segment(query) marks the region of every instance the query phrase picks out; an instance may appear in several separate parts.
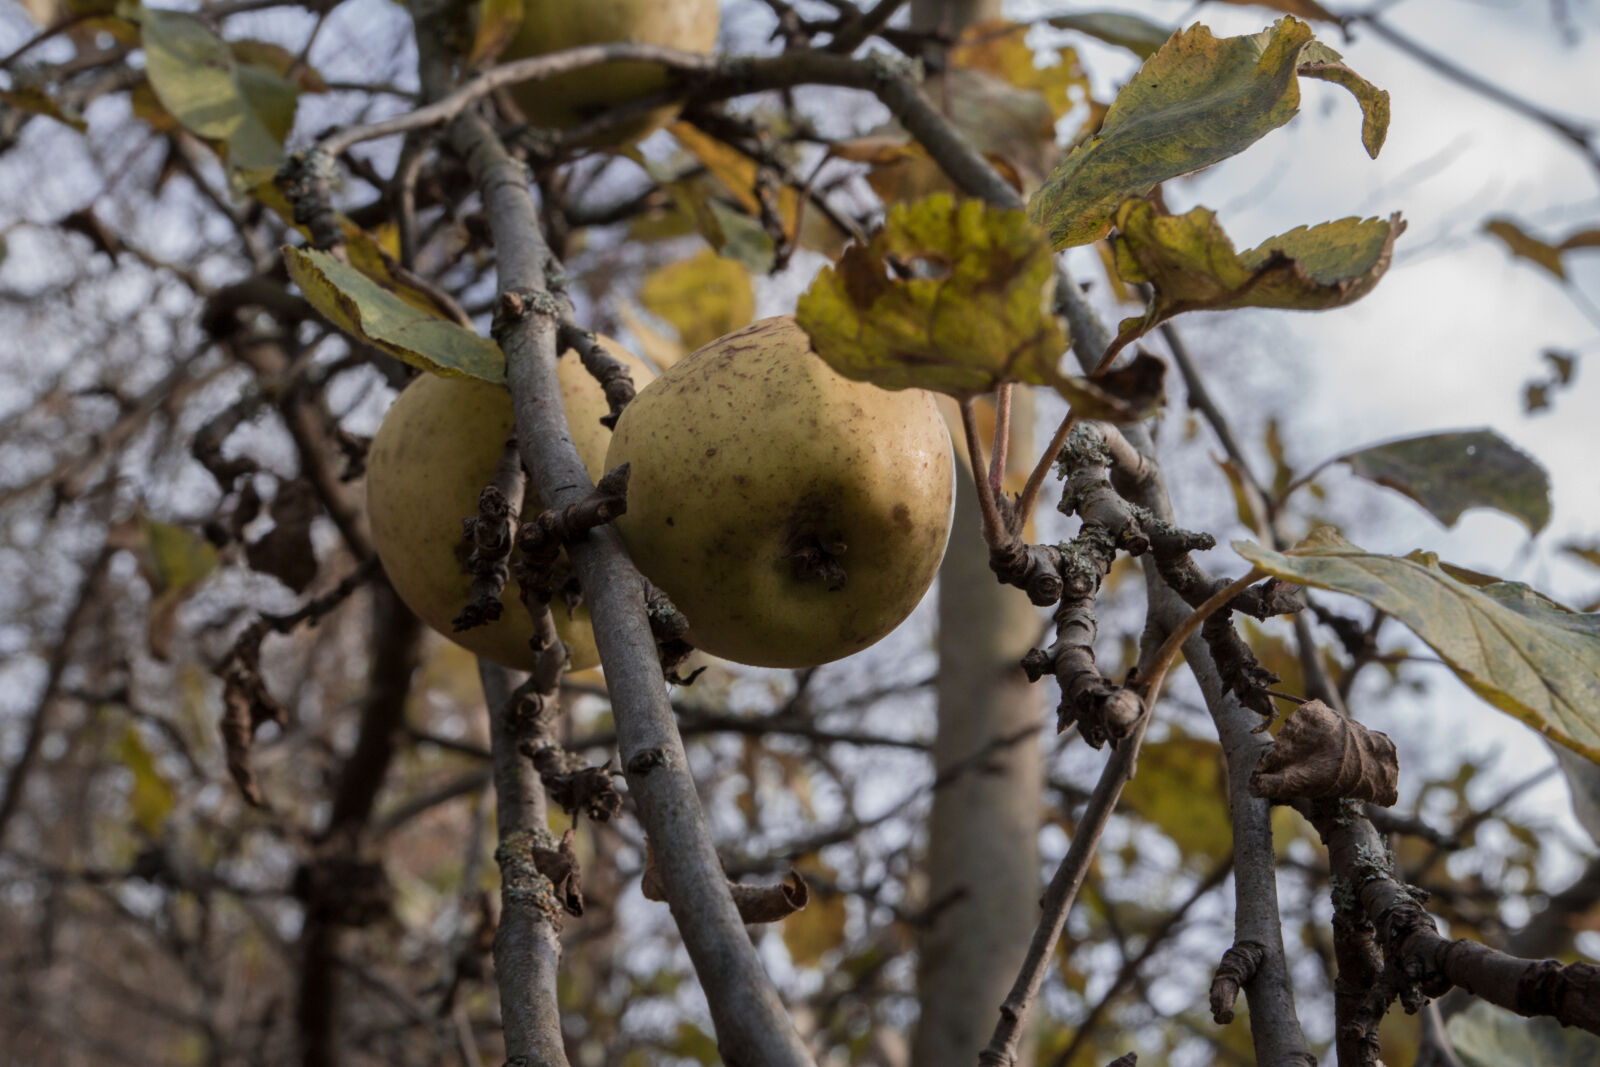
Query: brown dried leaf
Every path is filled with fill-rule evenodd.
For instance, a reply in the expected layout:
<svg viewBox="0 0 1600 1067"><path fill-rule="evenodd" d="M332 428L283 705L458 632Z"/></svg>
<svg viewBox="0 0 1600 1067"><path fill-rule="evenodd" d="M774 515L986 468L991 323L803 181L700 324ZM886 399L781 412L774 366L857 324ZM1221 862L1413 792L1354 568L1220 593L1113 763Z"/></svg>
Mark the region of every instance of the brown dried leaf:
<svg viewBox="0 0 1600 1067"><path fill-rule="evenodd" d="M304 592L315 578L318 568L310 533L311 523L323 510L316 491L309 481L302 479L281 484L269 510L275 526L258 540L246 546L246 556L252 570L275 577L298 594Z"/></svg>
<svg viewBox="0 0 1600 1067"><path fill-rule="evenodd" d="M1370 730L1315 699L1299 706L1286 720L1273 747L1264 753L1249 781L1252 795L1274 800L1347 797L1389 807L1397 801L1398 758L1394 743L1383 733Z"/></svg>
<svg viewBox="0 0 1600 1067"><path fill-rule="evenodd" d="M563 835L557 849L531 848L532 860L537 870L551 882L553 889L567 913L575 917L582 916L584 908L581 884L581 871L574 847L574 831L570 827Z"/></svg>
<svg viewBox="0 0 1600 1067"><path fill-rule="evenodd" d="M287 722L287 711L269 692L260 674L260 643L267 629L258 622L245 631L218 672L224 681L224 710L219 722L229 772L249 803L257 807L267 806L250 762L250 752L256 731L269 721L282 726Z"/></svg>
<svg viewBox="0 0 1600 1067"><path fill-rule="evenodd" d="M805 908L809 899L809 888L798 871L791 867L783 882L771 885L754 885L730 882L730 890L742 920L747 924L755 924L777 922Z"/></svg>
<svg viewBox="0 0 1600 1067"><path fill-rule="evenodd" d="M729 889L744 924L756 924L778 921L804 908L809 900L809 889L799 872L791 867L784 881L774 885L752 885L729 882ZM646 899L659 902L666 901L665 887L657 866L652 845L647 854L646 867L641 880L641 891Z"/></svg>

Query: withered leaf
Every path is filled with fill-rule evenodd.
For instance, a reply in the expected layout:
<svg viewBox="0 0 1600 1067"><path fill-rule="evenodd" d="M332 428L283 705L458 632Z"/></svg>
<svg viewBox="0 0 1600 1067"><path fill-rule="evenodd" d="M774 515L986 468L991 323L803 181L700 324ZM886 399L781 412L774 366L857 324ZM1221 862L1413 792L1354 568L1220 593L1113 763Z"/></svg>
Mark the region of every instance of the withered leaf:
<svg viewBox="0 0 1600 1067"><path fill-rule="evenodd" d="M316 577L318 566L310 535L312 521L321 513L321 503L314 487L306 479L281 484L269 510L275 526L258 540L246 546L246 555L251 569L277 578L297 594L303 592Z"/></svg>
<svg viewBox="0 0 1600 1067"><path fill-rule="evenodd" d="M797 870L791 868L783 881L773 885L753 885L729 882L728 887L744 923L753 924L776 922L804 908L809 900L809 888ZM646 867L641 880L641 891L647 900L666 902L665 887L657 866L652 845L647 854Z"/></svg>
<svg viewBox="0 0 1600 1067"><path fill-rule="evenodd" d="M1397 801L1398 757L1396 747L1387 735L1369 729L1315 699L1297 707L1287 718L1274 744L1263 754L1248 783L1253 796L1276 800L1297 798L1350 798L1389 807Z"/></svg>

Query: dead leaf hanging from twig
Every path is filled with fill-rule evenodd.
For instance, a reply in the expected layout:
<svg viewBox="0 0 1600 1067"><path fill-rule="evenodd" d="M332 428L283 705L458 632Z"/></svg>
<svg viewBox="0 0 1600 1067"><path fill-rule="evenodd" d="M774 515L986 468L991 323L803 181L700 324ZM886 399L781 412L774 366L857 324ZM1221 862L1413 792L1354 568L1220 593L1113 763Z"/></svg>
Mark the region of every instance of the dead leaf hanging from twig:
<svg viewBox="0 0 1600 1067"><path fill-rule="evenodd" d="M1274 800L1347 797L1388 807L1397 802L1398 759L1394 743L1383 733L1370 730L1315 699L1299 706L1287 719L1274 745L1263 754L1249 782L1252 795Z"/></svg>

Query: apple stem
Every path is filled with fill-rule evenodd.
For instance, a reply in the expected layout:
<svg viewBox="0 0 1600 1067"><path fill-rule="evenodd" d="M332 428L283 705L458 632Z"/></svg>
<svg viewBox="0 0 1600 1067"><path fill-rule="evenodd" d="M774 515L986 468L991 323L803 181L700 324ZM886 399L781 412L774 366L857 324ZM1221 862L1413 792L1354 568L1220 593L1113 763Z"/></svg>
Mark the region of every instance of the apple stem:
<svg viewBox="0 0 1600 1067"><path fill-rule="evenodd" d="M977 425L973 398L967 397L958 400L969 456L969 462L980 507L985 542L992 547L1008 542L1011 536L1001 515L988 478L984 472L987 465L984 456Z"/></svg>

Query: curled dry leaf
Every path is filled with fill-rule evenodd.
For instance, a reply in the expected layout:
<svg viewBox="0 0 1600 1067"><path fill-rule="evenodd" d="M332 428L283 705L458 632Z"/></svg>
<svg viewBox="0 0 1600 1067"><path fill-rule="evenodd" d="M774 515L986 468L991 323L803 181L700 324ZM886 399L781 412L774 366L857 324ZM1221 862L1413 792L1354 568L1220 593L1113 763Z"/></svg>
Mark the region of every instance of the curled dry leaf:
<svg viewBox="0 0 1600 1067"><path fill-rule="evenodd" d="M251 569L277 578L297 594L305 591L317 575L318 565L311 538L311 523L321 512L321 504L315 489L308 480L301 479L281 484L269 510L275 526L258 540L246 546L246 555Z"/></svg>
<svg viewBox="0 0 1600 1067"><path fill-rule="evenodd" d="M623 801L614 786L614 780L620 773L610 760L599 766L586 766L578 755L549 744L536 749L526 743L520 748L532 761L552 799L568 814L582 812L597 822L607 822L621 812Z"/></svg>
<svg viewBox="0 0 1600 1067"><path fill-rule="evenodd" d="M268 722L284 725L287 720L287 711L269 692L260 673L260 643L265 634L264 624L256 623L246 630L218 672L224 681L224 710L219 723L229 772L248 802L254 806L265 807L266 803L250 762L250 752L256 732Z"/></svg>
<svg viewBox="0 0 1600 1067"><path fill-rule="evenodd" d="M809 900L809 888L798 871L791 867L783 881L772 885L756 885L728 882L729 889L743 922L747 924L775 923L805 908ZM641 890L646 899L661 902L666 900L665 887L657 867L652 846L647 855L647 863L641 882Z"/></svg>
<svg viewBox="0 0 1600 1067"><path fill-rule="evenodd" d="M535 846L530 850L534 867L549 880L556 895L566 912L575 917L583 915L584 905L581 884L581 871L574 847L574 831L569 827L564 833L557 848L552 849Z"/></svg>
<svg viewBox="0 0 1600 1067"><path fill-rule="evenodd" d="M1287 718L1274 745L1263 754L1249 781L1254 796L1275 800L1298 798L1350 798L1389 807L1397 801L1398 756L1392 739L1338 713L1323 702L1314 700L1298 706Z"/></svg>

